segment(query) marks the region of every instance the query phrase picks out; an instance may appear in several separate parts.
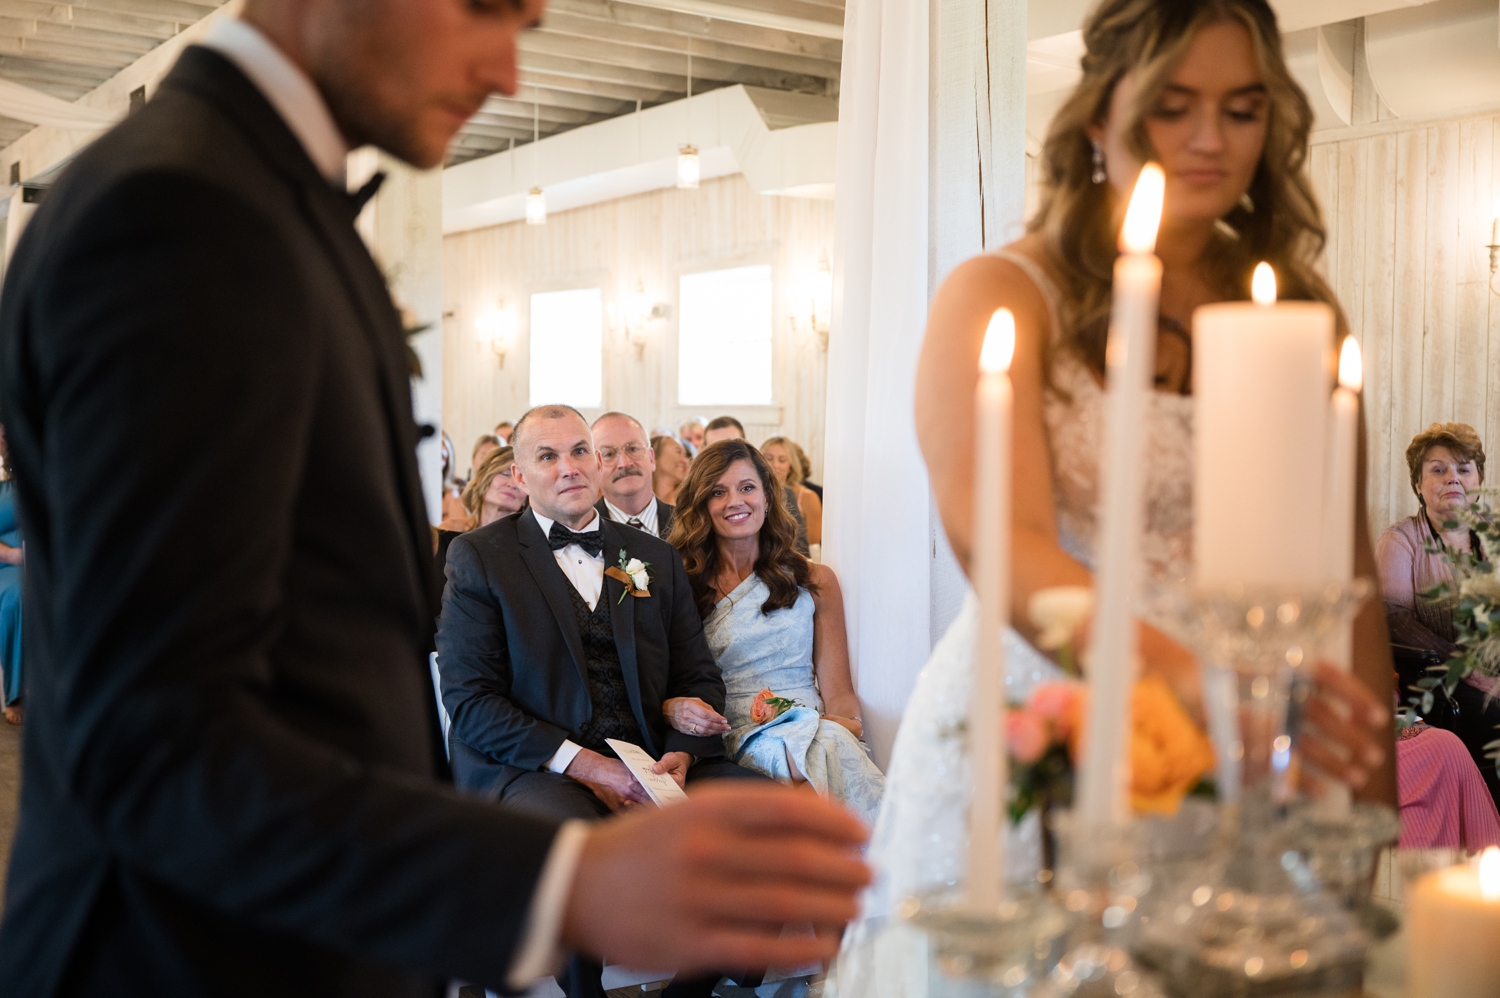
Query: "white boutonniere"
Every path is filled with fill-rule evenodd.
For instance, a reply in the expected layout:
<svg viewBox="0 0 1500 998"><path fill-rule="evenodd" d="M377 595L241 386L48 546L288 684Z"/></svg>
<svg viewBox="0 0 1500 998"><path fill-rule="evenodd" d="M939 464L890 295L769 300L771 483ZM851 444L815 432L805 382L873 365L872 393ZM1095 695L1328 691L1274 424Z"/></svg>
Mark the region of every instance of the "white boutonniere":
<svg viewBox="0 0 1500 998"><path fill-rule="evenodd" d="M622 603L626 595L637 597L650 597L649 586L651 579L649 571L650 564L635 558L630 558L623 548L619 553L618 565L607 569L605 574L624 583L626 588L620 599Z"/></svg>

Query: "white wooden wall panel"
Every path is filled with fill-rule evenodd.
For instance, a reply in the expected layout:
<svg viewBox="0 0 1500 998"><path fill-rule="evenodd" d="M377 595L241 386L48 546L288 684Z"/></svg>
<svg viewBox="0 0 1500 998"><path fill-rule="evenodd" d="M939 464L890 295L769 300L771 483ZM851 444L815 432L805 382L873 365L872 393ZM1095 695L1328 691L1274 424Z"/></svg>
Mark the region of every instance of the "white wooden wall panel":
<svg viewBox="0 0 1500 998"><path fill-rule="evenodd" d="M651 324L642 357L619 331L606 331L604 347L604 406L632 413L648 427L674 427L691 415L732 414L743 421L753 442L783 432L806 447L818 477L823 468L826 355L814 336L792 329L793 312L806 313L805 281L834 247L832 202L756 194L740 175L704 182L698 191L661 190L550 215L545 227L513 223L445 236L444 422L462 458L476 439L502 419L515 420L528 406L527 313L532 292L602 285L606 302L622 302L640 280L649 301L669 304L669 318ZM759 263L771 263L775 285L774 406L678 406L675 363L678 276L684 272ZM476 339L475 318L503 298L517 319L516 339L501 369L493 353Z"/></svg>
<svg viewBox="0 0 1500 998"><path fill-rule="evenodd" d="M1314 140L1308 170L1323 204L1330 234L1324 266L1365 354L1370 521L1376 531L1415 510L1404 454L1410 438L1434 421L1466 421L1479 431L1492 455L1500 450L1500 304L1491 285L1488 251L1500 176L1494 145L1499 117L1476 117L1406 125L1384 122L1364 130ZM1491 481L1500 473L1500 457L1492 460Z"/></svg>

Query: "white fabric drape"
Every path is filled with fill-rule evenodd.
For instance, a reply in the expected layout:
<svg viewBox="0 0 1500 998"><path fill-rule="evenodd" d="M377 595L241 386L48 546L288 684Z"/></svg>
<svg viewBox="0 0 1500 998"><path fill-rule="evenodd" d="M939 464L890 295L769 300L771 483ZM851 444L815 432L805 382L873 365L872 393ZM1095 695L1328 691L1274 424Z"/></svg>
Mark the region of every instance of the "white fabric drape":
<svg viewBox="0 0 1500 998"><path fill-rule="evenodd" d="M840 575L845 595L856 684L863 704L866 731L877 761L884 766L914 681L939 634L956 611L966 588L940 534L916 437L913 414L914 376L930 296L940 279L963 259L1015 237L1021 213L1024 173L1025 0L851 0L846 4L835 215L835 299L829 361L823 557Z"/></svg>
<svg viewBox="0 0 1500 998"><path fill-rule="evenodd" d="M101 130L110 127L123 117L123 109L118 112L89 107L58 98L7 80L0 80L0 115L33 124L71 129Z"/></svg>

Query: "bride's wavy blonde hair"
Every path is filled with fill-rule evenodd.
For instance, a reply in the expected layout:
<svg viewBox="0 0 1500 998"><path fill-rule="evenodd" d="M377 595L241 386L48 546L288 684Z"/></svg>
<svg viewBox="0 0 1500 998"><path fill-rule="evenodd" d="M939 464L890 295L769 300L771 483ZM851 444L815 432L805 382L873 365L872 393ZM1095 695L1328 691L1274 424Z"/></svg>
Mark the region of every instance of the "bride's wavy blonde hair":
<svg viewBox="0 0 1500 998"><path fill-rule="evenodd" d="M1265 0L1102 0L1083 27L1082 78L1051 124L1041 157L1042 191L1040 207L1027 228L1042 235L1053 273L1060 279L1065 298L1064 329L1053 333L1058 348L1072 350L1097 373L1104 373L1113 265L1118 254L1109 183L1093 184L1093 146L1087 130L1105 119L1115 89L1127 72L1134 72L1137 90L1126 110L1125 130L1131 151L1143 162L1156 158L1143 123L1201 28L1222 21L1242 24L1251 36L1268 98L1267 135L1261 159L1244 201L1223 218L1208 253L1209 280L1226 297L1247 298L1253 266L1264 259L1275 268L1281 298L1325 301L1339 311L1333 292L1313 267L1327 240L1322 214L1304 169L1313 110L1286 65L1275 15ZM1051 385L1052 349L1044 352L1045 381Z"/></svg>

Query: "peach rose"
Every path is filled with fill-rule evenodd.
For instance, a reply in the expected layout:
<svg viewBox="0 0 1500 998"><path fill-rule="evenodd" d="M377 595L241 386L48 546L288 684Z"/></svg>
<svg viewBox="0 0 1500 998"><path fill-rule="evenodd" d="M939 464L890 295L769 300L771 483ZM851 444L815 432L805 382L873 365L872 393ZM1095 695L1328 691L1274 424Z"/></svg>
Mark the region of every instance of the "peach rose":
<svg viewBox="0 0 1500 998"><path fill-rule="evenodd" d="M752 723L759 725L775 719L780 713L768 701L775 699L775 694L768 687L758 693L752 702L750 714Z"/></svg>
<svg viewBox="0 0 1500 998"><path fill-rule="evenodd" d="M1006 739L1010 755L1023 764L1035 763L1046 752L1049 742L1047 723L1043 718L1028 708L1009 710L1006 715Z"/></svg>
<svg viewBox="0 0 1500 998"><path fill-rule="evenodd" d="M1079 707L1085 688L1074 682L1051 682L1037 685L1028 702L1027 709L1036 714L1050 725L1053 739L1061 741L1070 739L1079 722Z"/></svg>

